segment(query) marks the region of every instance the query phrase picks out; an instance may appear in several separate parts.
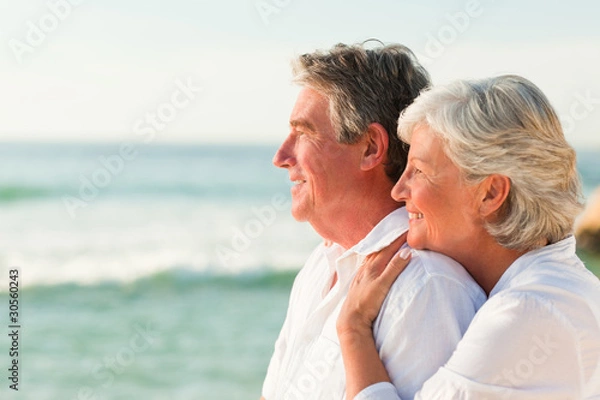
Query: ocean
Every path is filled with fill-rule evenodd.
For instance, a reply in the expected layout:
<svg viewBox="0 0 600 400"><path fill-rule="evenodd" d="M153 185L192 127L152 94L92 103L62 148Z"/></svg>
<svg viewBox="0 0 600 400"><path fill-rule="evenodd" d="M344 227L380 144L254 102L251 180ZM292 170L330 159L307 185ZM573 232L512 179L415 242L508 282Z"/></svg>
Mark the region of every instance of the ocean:
<svg viewBox="0 0 600 400"><path fill-rule="evenodd" d="M289 294L296 273L320 239L307 224L298 223L291 218L288 174L270 164L277 146L69 144L10 144L0 144L0 298L3 332L0 338L1 399L71 400L96 399L258 399L273 345L284 318ZM586 197L600 184L600 159L598 151L579 151L579 169L584 181ZM600 258L585 255L586 264L598 274L600 270ZM11 389L17 368L18 391ZM18 305L8 303L17 296Z"/></svg>

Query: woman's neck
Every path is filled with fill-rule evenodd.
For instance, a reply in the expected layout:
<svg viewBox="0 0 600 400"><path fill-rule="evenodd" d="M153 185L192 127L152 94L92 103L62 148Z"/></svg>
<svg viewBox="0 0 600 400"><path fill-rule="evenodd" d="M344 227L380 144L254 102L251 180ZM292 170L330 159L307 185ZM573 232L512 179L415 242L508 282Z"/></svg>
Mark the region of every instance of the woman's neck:
<svg viewBox="0 0 600 400"><path fill-rule="evenodd" d="M492 290L507 269L520 257L527 252L508 249L498 244L495 240L490 237L491 240L480 240L476 247L472 247L470 252L460 255L457 259L465 268L488 295Z"/></svg>

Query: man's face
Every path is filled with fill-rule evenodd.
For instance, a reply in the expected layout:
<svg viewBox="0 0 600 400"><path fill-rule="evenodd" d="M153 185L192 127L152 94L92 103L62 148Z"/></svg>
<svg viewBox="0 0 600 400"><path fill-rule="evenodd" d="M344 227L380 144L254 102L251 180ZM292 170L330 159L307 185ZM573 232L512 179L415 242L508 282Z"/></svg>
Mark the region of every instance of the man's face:
<svg viewBox="0 0 600 400"><path fill-rule="evenodd" d="M344 214L353 209L352 198L347 194L355 188L360 168L362 146L358 144L349 145L338 143L329 115L329 100L316 90L306 87L299 94L290 118L290 133L275 154L273 161L274 165L288 170L290 179L294 184L291 190L292 198L292 214L297 221L309 221L314 228L322 226L335 226L337 217L348 218Z"/></svg>

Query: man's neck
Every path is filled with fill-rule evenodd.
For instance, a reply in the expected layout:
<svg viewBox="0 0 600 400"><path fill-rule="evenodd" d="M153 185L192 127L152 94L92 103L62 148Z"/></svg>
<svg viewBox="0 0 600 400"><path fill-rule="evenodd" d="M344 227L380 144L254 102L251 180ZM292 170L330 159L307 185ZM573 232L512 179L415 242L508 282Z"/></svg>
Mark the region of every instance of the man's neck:
<svg viewBox="0 0 600 400"><path fill-rule="evenodd" d="M392 200L388 202L380 202L375 206L365 207L361 207L354 210L349 210L336 222L335 226L319 227L313 226L317 232L321 236L326 240L339 244L344 248L348 249L354 246L366 237L377 224L393 211L402 206Z"/></svg>

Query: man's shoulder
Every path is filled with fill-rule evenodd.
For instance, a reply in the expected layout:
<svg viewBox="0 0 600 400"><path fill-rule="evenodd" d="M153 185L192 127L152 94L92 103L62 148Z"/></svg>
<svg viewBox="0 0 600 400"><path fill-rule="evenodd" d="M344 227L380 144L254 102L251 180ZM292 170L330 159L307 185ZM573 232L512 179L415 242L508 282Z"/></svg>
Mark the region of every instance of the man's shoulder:
<svg viewBox="0 0 600 400"><path fill-rule="evenodd" d="M442 254L424 250L413 250L413 254L409 264L393 285L390 294L394 296L404 295L411 298L424 291L432 292L437 297L446 297L450 298L456 295L469 297L471 301L479 306L487 299L485 293L466 270L456 261Z"/></svg>
<svg viewBox="0 0 600 400"><path fill-rule="evenodd" d="M396 324L408 324L414 327L411 334L429 334L431 326L444 326L449 331L453 329L457 341L461 337L478 310L487 299L486 294L460 264L443 255L428 251L413 251L412 258L405 270L401 273L392 286L384 302L376 324L379 333L391 332Z"/></svg>
<svg viewBox="0 0 600 400"><path fill-rule="evenodd" d="M474 286L479 287L471 276L461 264L449 257L440 253L426 250L413 250L413 256L411 260L411 264L415 263L413 268L418 275L423 279L428 280L442 279L443 280L453 280L464 286L470 287Z"/></svg>

